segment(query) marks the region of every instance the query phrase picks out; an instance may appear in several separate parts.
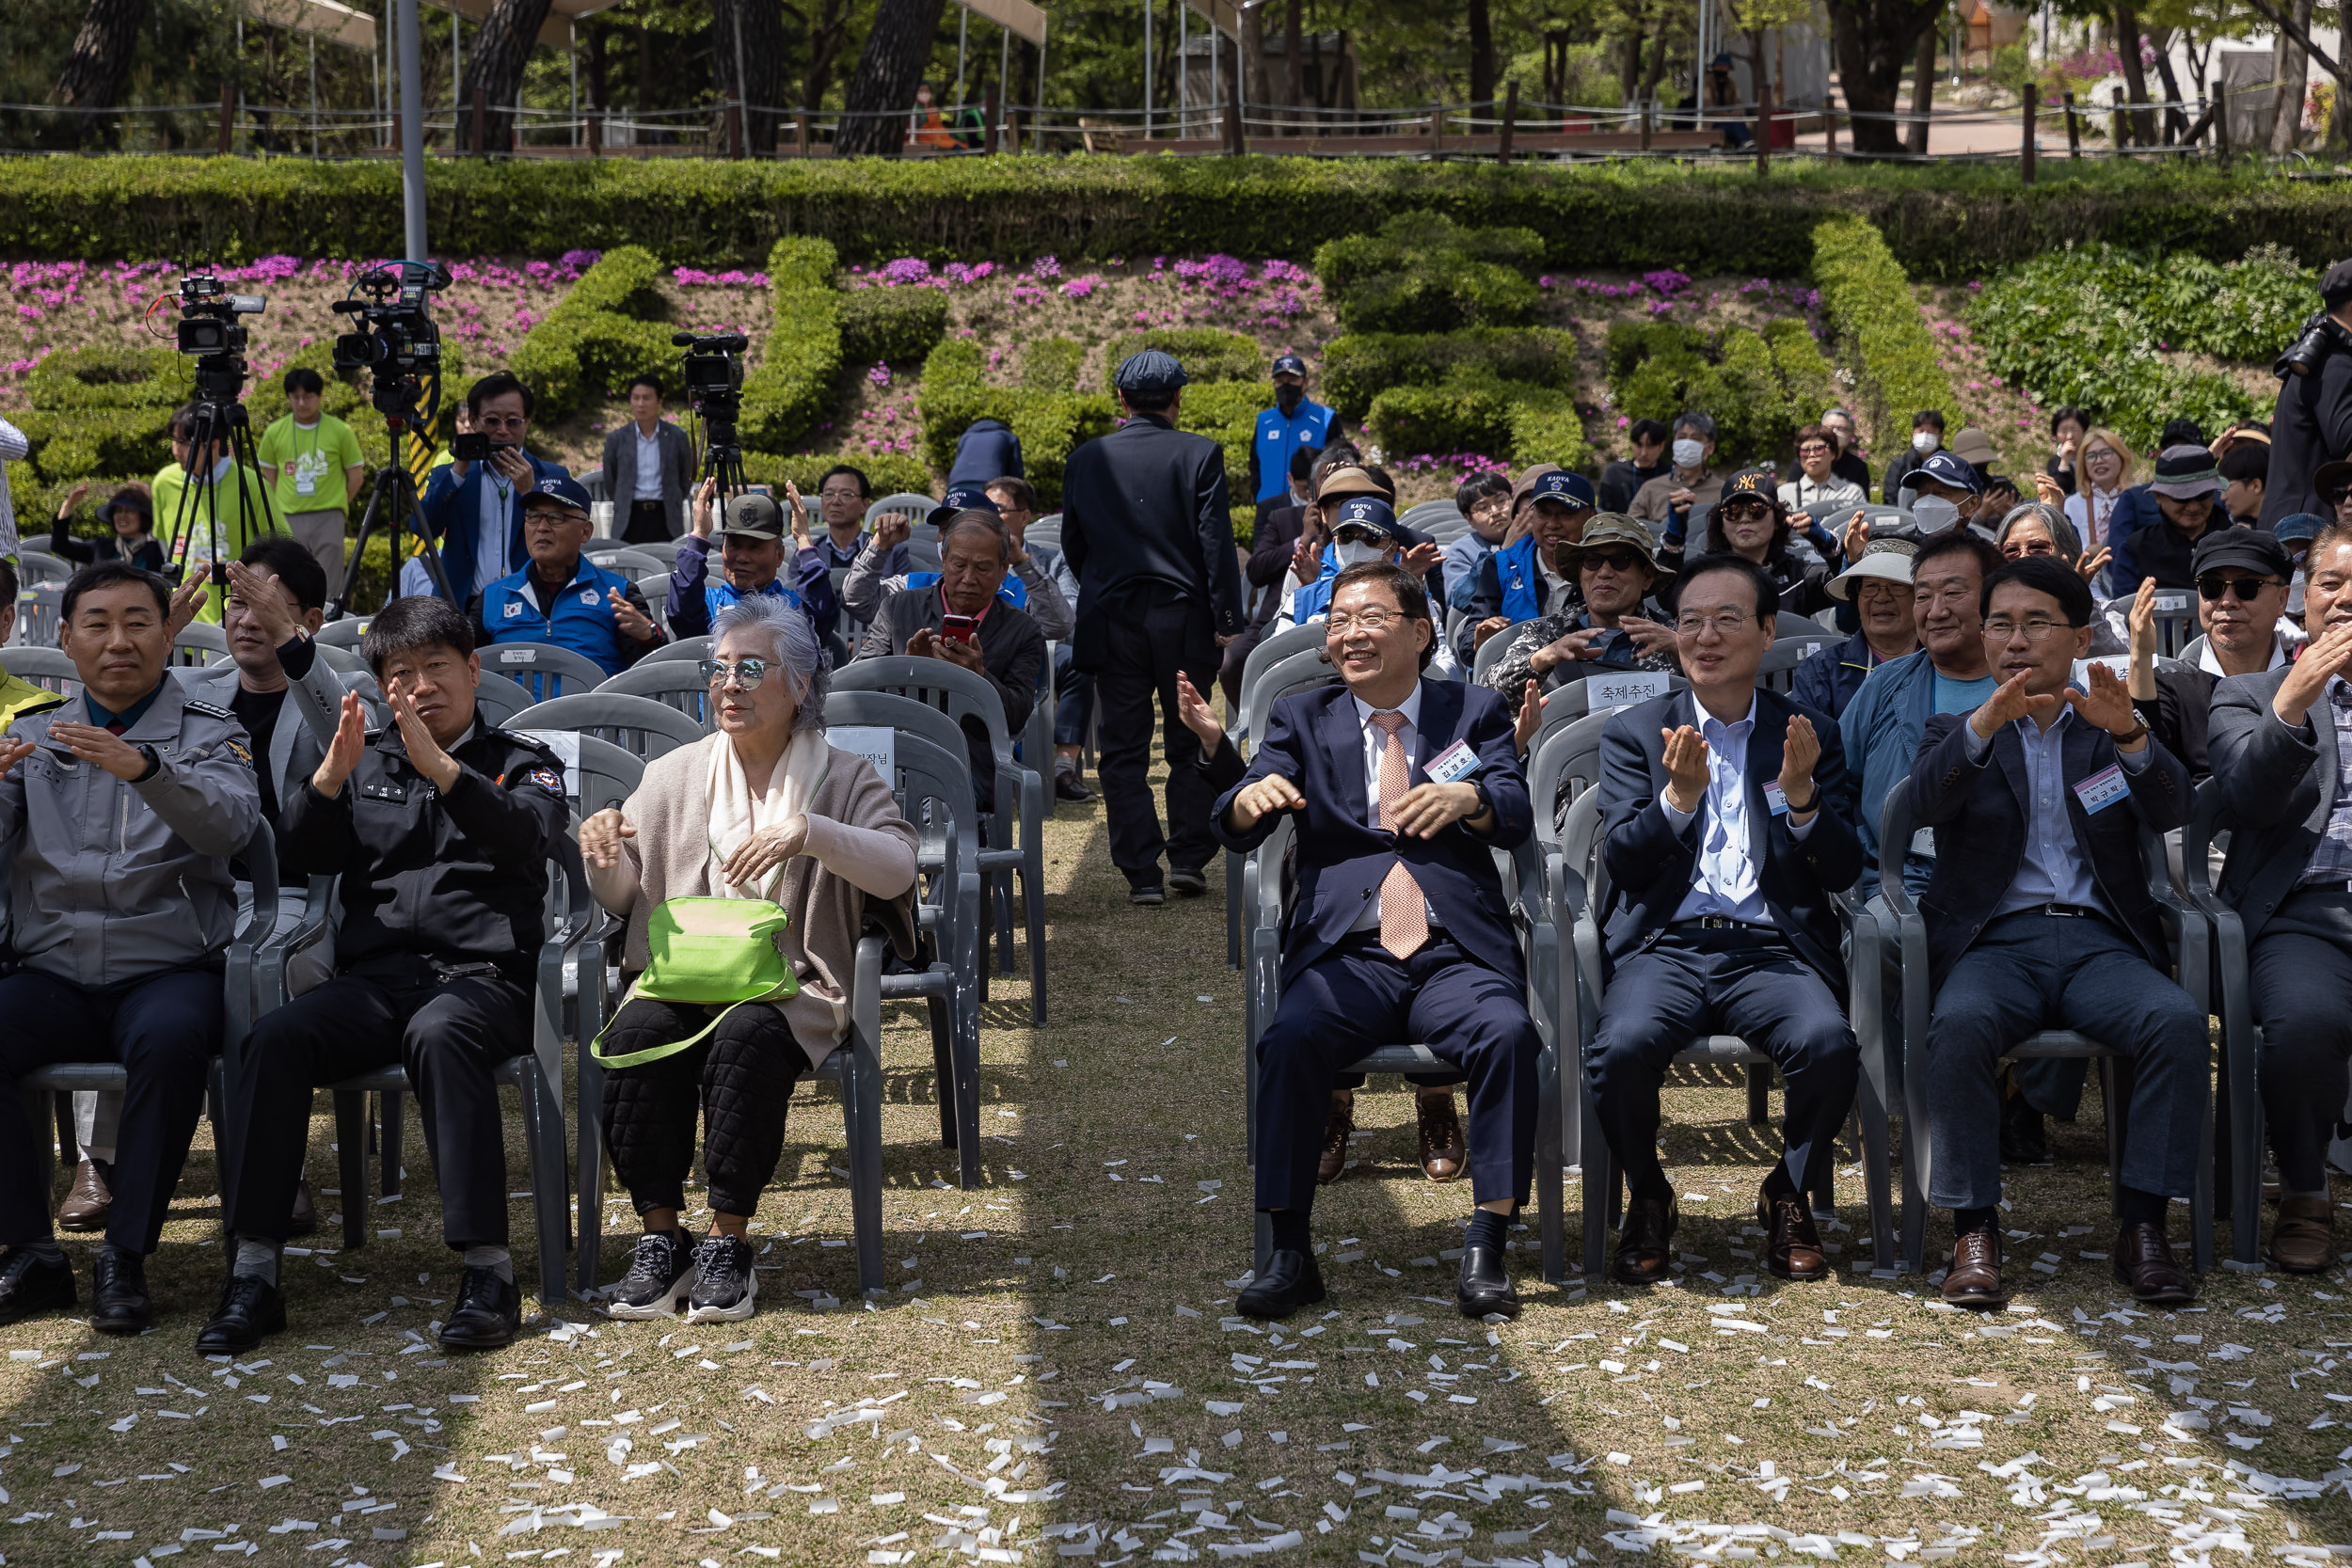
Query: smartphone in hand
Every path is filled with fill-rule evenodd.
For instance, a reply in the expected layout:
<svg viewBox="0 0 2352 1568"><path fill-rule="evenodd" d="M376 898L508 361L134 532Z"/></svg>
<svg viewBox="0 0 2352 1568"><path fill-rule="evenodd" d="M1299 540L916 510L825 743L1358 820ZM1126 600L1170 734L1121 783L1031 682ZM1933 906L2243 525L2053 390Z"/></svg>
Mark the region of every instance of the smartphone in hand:
<svg viewBox="0 0 2352 1568"><path fill-rule="evenodd" d="M977 618L951 613L943 614L943 622L939 635L942 641L969 644L975 641L977 624Z"/></svg>

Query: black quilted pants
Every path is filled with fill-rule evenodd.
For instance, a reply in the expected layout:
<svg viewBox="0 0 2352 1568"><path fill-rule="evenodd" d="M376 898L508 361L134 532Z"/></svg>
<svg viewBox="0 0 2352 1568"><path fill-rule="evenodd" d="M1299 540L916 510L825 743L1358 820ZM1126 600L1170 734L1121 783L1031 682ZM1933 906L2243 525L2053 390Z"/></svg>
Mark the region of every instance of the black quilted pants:
<svg viewBox="0 0 2352 1568"><path fill-rule="evenodd" d="M778 1008L763 1003L734 1007L712 1035L682 1052L639 1066L608 1069L603 1110L604 1135L617 1180L628 1190L637 1212L684 1208L683 1182L693 1160L698 1107L705 1132L704 1158L712 1211L751 1217L780 1159L788 1098L797 1078L808 1069L808 1058ZM612 1057L630 1054L692 1036L709 1022L710 1008L633 998L614 1016L602 1053Z"/></svg>

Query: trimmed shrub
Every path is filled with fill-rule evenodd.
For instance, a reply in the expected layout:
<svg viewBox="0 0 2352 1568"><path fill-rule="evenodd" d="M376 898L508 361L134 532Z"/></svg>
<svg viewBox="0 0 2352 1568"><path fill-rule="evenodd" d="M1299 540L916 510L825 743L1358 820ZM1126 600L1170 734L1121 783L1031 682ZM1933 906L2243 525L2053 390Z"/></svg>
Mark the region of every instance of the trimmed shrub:
<svg viewBox="0 0 2352 1568"><path fill-rule="evenodd" d="M1771 348L1774 366L1789 399L1791 416L1798 427L1818 420L1825 410L1841 402L1841 393L1833 369L1806 323L1791 318L1781 318L1765 324L1761 335Z"/></svg>
<svg viewBox="0 0 2352 1568"><path fill-rule="evenodd" d="M664 381L665 393L680 392L677 352L670 342L673 325L663 318L664 303L656 286L661 267L652 253L636 245L609 251L583 274L547 317L532 328L511 356L508 369L533 391L535 420L553 424L576 410L585 395L614 392L635 375L651 372Z"/></svg>
<svg viewBox="0 0 2352 1568"><path fill-rule="evenodd" d="M1746 328L1734 328L1724 333L1721 346L1721 372L1729 399L1722 414L1724 449L1755 458L1774 457L1790 444L1796 425L1769 346L1760 334Z"/></svg>
<svg viewBox="0 0 2352 1568"><path fill-rule="evenodd" d="M746 449L779 453L796 443L832 410L844 360L840 311L844 296L832 286L837 261L833 245L818 239L778 240L766 260L773 298L771 325L759 365L746 377L739 432Z"/></svg>
<svg viewBox="0 0 2352 1568"><path fill-rule="evenodd" d="M1961 404L1926 328L1909 281L1877 228L1860 218L1835 218L1816 230L1813 271L1827 314L1854 370L1864 409L1879 433L1904 428L1913 411L1934 408L1957 422Z"/></svg>
<svg viewBox="0 0 2352 1568"><path fill-rule="evenodd" d="M1512 407L1510 451L1516 463L1552 462L1568 470L1591 474L1597 467L1597 458L1587 439L1581 415L1568 392L1540 390L1524 392Z"/></svg>
<svg viewBox="0 0 2352 1568"><path fill-rule="evenodd" d="M1345 419L1362 420L1379 391L1400 385L1425 385L1442 382L1459 366L1484 367L1506 381L1563 388L1573 387L1579 344L1571 332L1544 328L1477 328L1451 334L1350 334L1333 340L1325 349L1322 391Z"/></svg>
<svg viewBox="0 0 2352 1568"><path fill-rule="evenodd" d="M1629 319L1613 323L1608 332L1604 351L1604 372L1613 386L1628 377L1646 358L1676 356L1702 356L1706 346L1706 335L1688 324L1663 320L1645 321Z"/></svg>
<svg viewBox="0 0 2352 1568"><path fill-rule="evenodd" d="M1411 213L1388 218L1375 232L1348 232L1317 247L1313 268L1328 293L1338 296L1386 275L1407 272L1435 256L1448 255L1514 270L1539 266L1547 253L1541 236L1525 228L1466 228L1442 213Z"/></svg>
<svg viewBox="0 0 2352 1568"><path fill-rule="evenodd" d="M1085 346L1075 340L1057 336L1039 340L1025 346L1022 362L1021 387L1031 390L1067 392L1074 390L1086 356Z"/></svg>
<svg viewBox="0 0 2352 1568"><path fill-rule="evenodd" d="M853 366L882 363L907 369L919 367L946 334L948 313L947 300L940 291L925 288L868 288L842 293L837 309L843 363Z"/></svg>
<svg viewBox="0 0 2352 1568"><path fill-rule="evenodd" d="M779 496L787 480L806 497L815 496L820 476L837 464L848 463L865 472L876 497L897 493L931 493L934 486L932 471L923 460L906 453L889 452L842 456L829 452L783 456L768 453L746 452L744 462L747 481L771 485Z"/></svg>
<svg viewBox="0 0 2352 1568"><path fill-rule="evenodd" d="M162 407L169 411L188 400L193 391L193 360L167 348L92 347L53 353L28 372L23 385L33 407L59 411L100 408Z"/></svg>
<svg viewBox="0 0 2352 1568"><path fill-rule="evenodd" d="M1391 457L1417 453L1478 452L1521 464L1547 461L1589 473L1595 461L1571 394L1565 390L1505 381L1487 371L1464 365L1439 385L1391 387L1375 397L1365 424Z"/></svg>
<svg viewBox="0 0 2352 1568"><path fill-rule="evenodd" d="M1154 348L1178 357L1192 383L1252 381L1270 376L1269 362L1252 337L1216 327L1156 328L1124 335L1106 342L1100 361L1099 384L1107 388L1119 365L1131 355Z"/></svg>
<svg viewBox="0 0 2352 1568"><path fill-rule="evenodd" d="M1314 267L1344 326L1351 331L1402 333L1441 332L1466 326L1508 326L1532 321L1541 307L1541 293L1520 269L1540 262L1541 239L1530 230L1515 229L1468 230L1442 216L1404 215L1389 220L1376 235L1350 235L1326 243L1316 252Z"/></svg>

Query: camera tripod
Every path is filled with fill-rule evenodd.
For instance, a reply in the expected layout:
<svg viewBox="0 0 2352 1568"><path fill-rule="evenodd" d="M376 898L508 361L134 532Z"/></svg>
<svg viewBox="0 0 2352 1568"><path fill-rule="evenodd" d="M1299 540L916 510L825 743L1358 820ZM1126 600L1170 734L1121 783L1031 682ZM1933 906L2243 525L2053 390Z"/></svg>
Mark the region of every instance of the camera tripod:
<svg viewBox="0 0 2352 1568"><path fill-rule="evenodd" d="M409 430L423 423L407 415L386 413L390 443L390 461L378 470L373 482L340 591L325 606L325 618L330 622L343 618L362 571L367 545L379 524L386 530L392 578L385 602L401 597L400 578L404 563L400 544L405 525L424 546L417 554L433 584L435 594L448 601L452 595L444 569L421 515L421 499L407 464L404 438Z"/></svg>
<svg viewBox="0 0 2352 1568"><path fill-rule="evenodd" d="M184 581L190 565L199 558L208 565L214 586L226 593L222 563L241 552L244 543L260 534L280 532L269 484L259 479L259 460L246 409L238 397L243 378L242 366L234 370L199 361L194 427L189 438L189 470L173 516L166 574L176 583ZM242 530L246 538L224 549L219 493L225 481L233 483L236 504L232 526ZM215 450L229 457L230 475L215 478Z"/></svg>

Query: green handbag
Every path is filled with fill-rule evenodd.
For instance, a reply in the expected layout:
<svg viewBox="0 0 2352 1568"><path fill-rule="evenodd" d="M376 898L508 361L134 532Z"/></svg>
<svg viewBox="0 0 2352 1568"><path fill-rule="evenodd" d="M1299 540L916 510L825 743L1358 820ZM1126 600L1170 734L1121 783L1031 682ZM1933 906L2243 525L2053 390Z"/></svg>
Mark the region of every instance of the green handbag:
<svg viewBox="0 0 2352 1568"><path fill-rule="evenodd" d="M797 978L773 939L788 926L789 916L778 904L763 899L691 896L665 900L648 918L649 966L638 976L633 995L646 999L722 1007L707 1026L690 1038L619 1056L603 1054L604 1030L592 1044L592 1053L605 1068L629 1067L659 1060L687 1049L711 1034L733 1007L747 1002L782 1000L798 994Z"/></svg>

